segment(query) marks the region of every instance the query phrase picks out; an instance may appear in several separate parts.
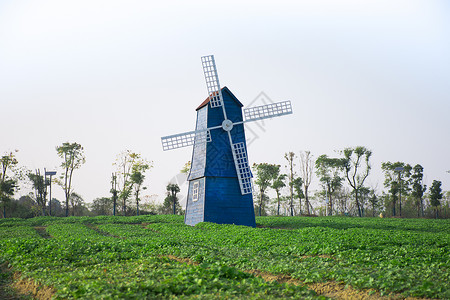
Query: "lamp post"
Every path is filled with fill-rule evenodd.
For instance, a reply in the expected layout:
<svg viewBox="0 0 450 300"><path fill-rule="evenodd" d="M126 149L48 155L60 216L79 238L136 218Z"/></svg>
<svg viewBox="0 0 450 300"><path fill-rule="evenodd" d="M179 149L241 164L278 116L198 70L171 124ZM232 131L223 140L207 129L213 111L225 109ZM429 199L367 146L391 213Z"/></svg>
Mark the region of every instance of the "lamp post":
<svg viewBox="0 0 450 300"><path fill-rule="evenodd" d="M55 175L56 175L56 171L46 171L45 167L44 169L45 175L45 182L48 175L50 177L49 184L49 214L51 217L51 204L52 196L51 192L52 182L52 176Z"/></svg>
<svg viewBox="0 0 450 300"><path fill-rule="evenodd" d="M401 211L402 213L401 209L402 205L401 207L401 192L402 188L401 173L404 169L404 167L397 167L393 170L397 172L398 172L398 177L400 185L399 194L399 214L401 218Z"/></svg>

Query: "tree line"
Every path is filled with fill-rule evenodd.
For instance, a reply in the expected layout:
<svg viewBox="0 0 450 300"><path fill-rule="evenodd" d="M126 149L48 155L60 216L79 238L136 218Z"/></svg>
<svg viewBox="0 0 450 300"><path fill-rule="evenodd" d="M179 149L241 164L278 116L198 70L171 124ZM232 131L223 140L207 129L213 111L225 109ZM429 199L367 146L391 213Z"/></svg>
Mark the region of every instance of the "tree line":
<svg viewBox="0 0 450 300"><path fill-rule="evenodd" d="M284 174L280 164L261 163L253 164L255 191L255 214L260 216L267 215L329 215L337 215L374 216L379 215L398 217L450 217L449 192L444 196L440 181L434 180L429 189L423 182L423 167L419 164L412 165L404 162L383 162L381 168L385 176L384 189L381 193L365 184L372 168L370 162L372 151L362 146L342 149L337 157L330 157L323 154L314 159L310 151L301 151L298 155L292 151L284 154L285 169ZM181 191L177 184L169 183L166 187L167 193L163 203L159 204L154 201L147 201L142 205L141 192L146 189L144 184L146 173L153 167L153 163L142 157L141 154L126 150L118 154L113 164L115 171L111 175L110 197L102 197L95 199L88 206L80 195L74 191L72 182L75 173L86 161L83 147L79 144L66 142L54 149L61 160L61 173L53 179L54 172L36 170L32 171L19 166L15 150L1 155L0 166L0 201L2 216L31 217L41 215L63 216L86 215L128 215L153 214L182 214L183 210L180 205L177 194ZM31 184L33 192L16 200L12 198L19 188L19 182L27 182ZM53 182L64 190L64 202L51 197L51 188ZM310 187L314 175L320 181L320 189L312 194ZM180 172L187 173L191 170L189 161ZM276 196L271 200L268 191L272 189Z"/></svg>
<svg viewBox="0 0 450 300"><path fill-rule="evenodd" d="M112 208L110 213L123 215L140 214L141 191L147 188L143 185L145 178L145 173L153 167L153 163L142 157L141 154L126 150L118 154L113 166L116 170L111 177L111 197L107 197L95 199L91 211L87 206L81 196L74 191L73 184L74 173L86 162L84 150L81 144L66 142L55 148L56 153L61 160L60 166L62 170L58 176L52 178L56 173L38 169L32 171L18 165L17 150L8 152L1 156L0 164L1 168L0 175L0 196L1 214L3 218L9 216L17 216L28 217L40 215L67 216L92 214L99 211L99 207L107 199ZM18 191L20 182L31 185L33 192L16 200L12 197ZM64 192L64 203L50 196L52 184L60 186Z"/></svg>
<svg viewBox="0 0 450 300"><path fill-rule="evenodd" d="M427 193L427 187L423 181L423 167L419 164L412 165L402 162L383 162L381 168L385 177L384 190L380 193L373 187L367 187L366 181L372 169L371 163L372 151L362 146L346 148L337 152L339 156L333 157L323 154L314 159L310 151L301 151L298 155L293 152L287 152L284 156L286 174L281 172L281 164L257 163L253 165L255 189L255 214L260 216L265 215L353 215L361 217L366 216L421 217L450 218L450 192L446 192L446 198L441 188L442 183L434 179ZM312 195L310 189L311 181L314 175L319 179L320 189ZM267 193L271 188L275 193L276 197L272 200ZM316 205L312 205L313 198Z"/></svg>

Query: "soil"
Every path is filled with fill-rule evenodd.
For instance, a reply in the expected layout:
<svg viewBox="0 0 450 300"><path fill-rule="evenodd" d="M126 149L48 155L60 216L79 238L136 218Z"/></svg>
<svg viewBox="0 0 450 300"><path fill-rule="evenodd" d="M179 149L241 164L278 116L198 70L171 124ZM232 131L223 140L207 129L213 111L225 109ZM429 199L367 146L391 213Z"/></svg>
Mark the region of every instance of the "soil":
<svg viewBox="0 0 450 300"><path fill-rule="evenodd" d="M53 297L56 292L54 288L41 285L35 283L34 281L26 279L20 279L20 274L15 272L14 277L14 281L10 286L15 290L17 294L22 295L31 295L34 299L43 300L49 300Z"/></svg>
<svg viewBox="0 0 450 300"><path fill-rule="evenodd" d="M37 284L33 281L28 279L22 279L20 272L14 272L12 268L8 267L8 263L6 262L0 265L0 274L2 275L0 278L0 300L22 300L33 299L44 300L51 299L54 295L56 291L54 288L41 285Z"/></svg>

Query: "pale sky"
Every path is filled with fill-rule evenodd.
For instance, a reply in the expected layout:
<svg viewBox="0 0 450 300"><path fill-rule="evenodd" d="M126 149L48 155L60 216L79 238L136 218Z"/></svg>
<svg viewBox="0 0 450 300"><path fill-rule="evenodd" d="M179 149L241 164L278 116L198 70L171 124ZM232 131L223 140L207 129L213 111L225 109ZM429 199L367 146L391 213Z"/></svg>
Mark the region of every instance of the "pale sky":
<svg viewBox="0 0 450 300"><path fill-rule="evenodd" d="M262 91L273 101L292 100L294 114L248 126L247 137L255 140L248 147L250 163L266 162L285 165L284 152L310 150L315 158L324 153L336 157L335 150L361 145L373 150L372 164L373 170L366 183L381 192L383 185L381 161L403 161L412 165L419 163L424 167L425 183L429 186L434 179L443 181L443 190L450 190L450 136L450 2L445 0L309 1L168 1L4 1L0 3L0 154L17 148L19 163L31 169L42 168L61 170L55 147L65 142L77 142L84 146L87 163L74 173L74 189L88 202L97 197L110 196L110 177L116 155L127 148L153 161L155 166L147 175L145 194L157 194L162 202L166 185L191 157L192 147L162 152L160 136L194 130L197 107L207 96L200 57L214 53L222 86L227 86L245 106L263 104L261 99L254 100ZM63 191L55 185L52 195L63 201ZM319 179L313 178L313 189L317 188ZM22 188L17 195L27 194L29 190Z"/></svg>

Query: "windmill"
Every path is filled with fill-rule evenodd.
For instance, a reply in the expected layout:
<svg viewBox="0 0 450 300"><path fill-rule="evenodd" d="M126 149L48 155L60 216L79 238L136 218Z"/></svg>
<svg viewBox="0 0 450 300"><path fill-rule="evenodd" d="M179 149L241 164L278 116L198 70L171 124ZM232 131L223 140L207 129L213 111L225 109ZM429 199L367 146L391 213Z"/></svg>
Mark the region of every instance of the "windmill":
<svg viewBox="0 0 450 300"><path fill-rule="evenodd" d="M244 127L244 123L285 115L293 113L290 101L286 101L242 109L243 105L227 87L221 88L213 55L201 57L209 97L196 109L197 113L196 127L194 131L163 137L161 139L164 151L193 145L193 150L191 168L188 178L189 184L186 206L185 223L189 225L194 225L200 222L212 222L222 224L230 224L243 225L255 227L255 220L252 191L252 174L248 161Z"/></svg>

